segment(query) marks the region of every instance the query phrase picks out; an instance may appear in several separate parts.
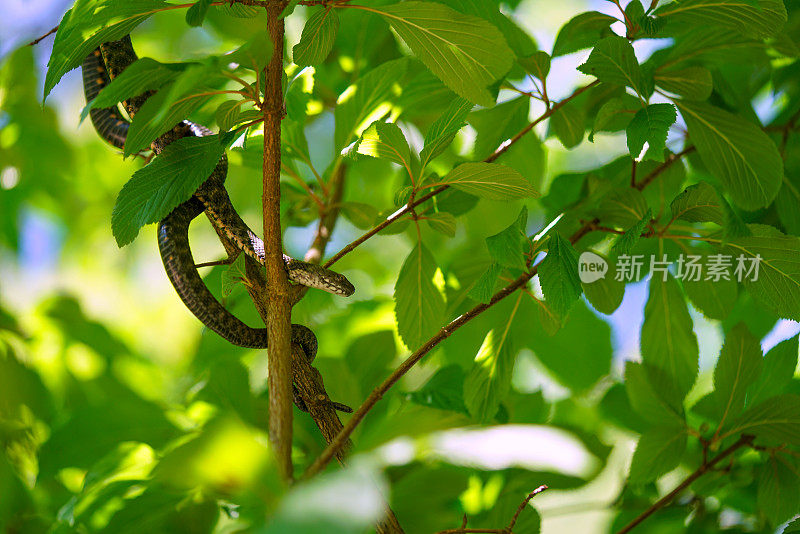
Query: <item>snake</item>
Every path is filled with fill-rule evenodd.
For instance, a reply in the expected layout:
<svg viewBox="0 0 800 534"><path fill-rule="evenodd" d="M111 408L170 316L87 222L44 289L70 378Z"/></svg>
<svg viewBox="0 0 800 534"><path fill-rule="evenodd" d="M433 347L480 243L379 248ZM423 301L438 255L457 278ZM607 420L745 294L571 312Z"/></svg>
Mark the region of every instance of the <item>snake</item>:
<svg viewBox="0 0 800 534"><path fill-rule="evenodd" d="M176 207L158 223L157 234L159 251L167 275L176 292L189 311L204 325L234 345L249 348L263 349L268 347L267 329L247 326L223 306L208 289L199 274L192 254L188 236L188 229L193 219L205 212L213 224L240 250L263 265L265 261L263 241L247 226L235 210L224 186L227 170L227 157L223 154L214 170L189 199ZM356 289L343 275L317 265L294 259L284 253L283 258L288 278L292 282L343 296L351 296ZM101 138L116 148L124 148L130 124L116 107L90 110L90 120ZM111 80L101 48L97 48L86 57L81 66L85 98L89 104ZM309 328L298 324L291 324L291 341L301 346L309 363L314 360L318 347L316 336ZM173 128L170 140L166 143L153 142L152 148L158 155L169 141L186 136L204 137L214 133L201 125L184 120ZM295 402L301 410L308 411L295 389ZM351 411L347 406L332 402L335 408L344 411ZM135 108L143 102L141 98Z"/></svg>

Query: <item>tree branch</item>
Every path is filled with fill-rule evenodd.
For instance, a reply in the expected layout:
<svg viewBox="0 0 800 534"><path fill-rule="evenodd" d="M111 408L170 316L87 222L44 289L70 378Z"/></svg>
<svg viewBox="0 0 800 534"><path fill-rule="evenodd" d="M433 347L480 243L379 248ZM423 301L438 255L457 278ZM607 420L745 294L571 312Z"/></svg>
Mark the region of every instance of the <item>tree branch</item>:
<svg viewBox="0 0 800 534"><path fill-rule="evenodd" d="M721 461L730 456L739 449L752 443L755 437L748 435L742 435L739 440L710 460L702 463L695 471L688 476L670 492L655 503L620 530L616 534L625 534L629 532L658 510L666 506L679 494L688 487L696 480L709 471L717 464Z"/></svg>
<svg viewBox="0 0 800 534"><path fill-rule="evenodd" d="M263 190L262 201L266 276L267 312L265 319L269 344L268 354L269 420L269 436L277 458L280 471L287 482L292 479L292 384L291 359L291 305L289 295L290 288L283 260L282 236L280 221L281 123L284 112L282 88L284 36L284 22L279 16L286 2L280 2L267 7L268 28L273 44L273 55L266 68L265 77L264 100L261 107L264 121Z"/></svg>
<svg viewBox="0 0 800 534"><path fill-rule="evenodd" d="M392 386L429 352L458 329L517 290L525 287L530 279L537 274L537 265L527 272L523 274L495 294L488 303L481 303L441 328L439 332L427 341L413 353L381 384L373 390L364 402L354 413L342 430L317 459L305 471L302 478L308 478L322 470L345 443L354 430L366 415ZM595 219L582 225L569 239L572 244L576 243L587 234L592 231L593 226L599 223L599 219ZM640 186L644 188L656 178L667 167L671 165L680 158L677 154L648 175ZM684 155L692 151L687 149L678 154ZM333 262L329 261L326 266Z"/></svg>

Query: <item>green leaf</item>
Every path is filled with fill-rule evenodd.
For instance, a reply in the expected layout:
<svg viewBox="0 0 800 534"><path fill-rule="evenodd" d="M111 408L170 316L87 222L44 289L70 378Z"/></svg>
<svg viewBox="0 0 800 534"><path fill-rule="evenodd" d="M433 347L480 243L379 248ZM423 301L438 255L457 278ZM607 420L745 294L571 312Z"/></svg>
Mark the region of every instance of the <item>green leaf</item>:
<svg viewBox="0 0 800 534"><path fill-rule="evenodd" d="M433 213L425 216L424 220L433 230L448 236L450 237L454 237L456 232L456 219L453 214L446 212L442 212L438 213Z"/></svg>
<svg viewBox="0 0 800 534"><path fill-rule="evenodd" d="M800 396L789 394L784 394L772 397L760 403L748 408L724 428L724 436L751 434L763 439L791 445L800 445Z"/></svg>
<svg viewBox="0 0 800 534"><path fill-rule="evenodd" d="M258 31L249 39L237 49L224 57L225 60L239 64L241 67L252 70L260 74L266 67L272 57L273 49L273 44L271 39L266 31Z"/></svg>
<svg viewBox="0 0 800 534"><path fill-rule="evenodd" d="M540 80L544 81L549 73L550 69L551 59L547 53L543 51L536 51L530 56L518 58L518 62L527 72Z"/></svg>
<svg viewBox="0 0 800 534"><path fill-rule="evenodd" d="M757 489L757 496L756 500L758 507L766 516L773 527L777 527L782 523L796 515L800 509L800 480L798 473L797 465L790 456L778 454L770 456L766 463L761 466Z"/></svg>
<svg viewBox="0 0 800 534"><path fill-rule="evenodd" d="M464 402L464 385L465 377L464 372L458 364L452 364L440 369L418 390L408 394L409 400L421 405L442 410L446 410L469 415Z"/></svg>
<svg viewBox="0 0 800 534"><path fill-rule="evenodd" d="M628 125L626 130L628 147L632 158L638 161L645 159L653 159L660 162L664 162L664 150L669 127L675 122L677 115L675 108L672 104L652 104L639 110ZM646 145L647 145L646 153L643 153Z"/></svg>
<svg viewBox="0 0 800 534"><path fill-rule="evenodd" d="M776 196L781 185L783 174L783 164L779 153L771 139L757 126L737 116L705 103L683 101L677 100L676 103L686 123L690 136L706 166L720 180L731 195L734 202L743 209L751 210L768 206Z"/></svg>
<svg viewBox="0 0 800 534"><path fill-rule="evenodd" d="M593 11L580 14L574 17L560 29L554 44L552 56L556 57L572 53L593 46L601 39L613 33L610 27L617 19L609 15Z"/></svg>
<svg viewBox="0 0 800 534"><path fill-rule="evenodd" d="M335 112L335 148L337 152L349 144L360 131L370 125L373 121L366 122L376 110L380 106L391 96L395 83L404 76L408 67L408 60L402 59L387 62L380 65L365 74L339 96Z"/></svg>
<svg viewBox="0 0 800 534"><path fill-rule="evenodd" d="M704 67L694 66L681 69L665 70L660 70L656 71L654 77L656 85L669 92L677 95L687 100L705 100L711 95L713 88L712 76L710 71Z"/></svg>
<svg viewBox="0 0 800 534"><path fill-rule="evenodd" d="M453 140L457 132L465 125L466 117L473 107L472 103L462 98L456 98L450 104L447 109L430 127L425 137L425 142L424 147L420 154L420 158L422 162L422 170L426 167L428 163L444 151L450 144Z"/></svg>
<svg viewBox="0 0 800 534"><path fill-rule="evenodd" d="M224 13L233 17L242 18L253 18L257 16L261 13L261 8L254 6L250 6L237 3L225 3L224 5L220 6ZM291 0L290 3L295 2L295 0Z"/></svg>
<svg viewBox="0 0 800 534"><path fill-rule="evenodd" d="M628 86L632 88L642 97L646 97L649 93L645 88L645 83L643 75L632 46L627 39L617 36L611 36L603 39L596 44L586 62L578 67L579 71L595 77L603 82L618 85Z"/></svg>
<svg viewBox="0 0 800 534"><path fill-rule="evenodd" d="M722 252L734 256L734 265L738 265L740 258L744 266L742 281L748 292L767 308L773 311L782 318L800 320L800 239L793 236L787 236L771 227L755 225L749 225L754 235L731 239ZM758 267L757 278L753 281L754 275L747 276L746 269L754 265Z"/></svg>
<svg viewBox="0 0 800 534"><path fill-rule="evenodd" d="M228 131L235 125L240 114L240 107L245 103L240 100L228 100L219 105L215 113L215 119L220 131Z"/></svg>
<svg viewBox="0 0 800 534"><path fill-rule="evenodd" d="M395 305L395 313L399 334L408 348L413 350L438 331L444 318L445 304L444 300L433 282L437 267L433 257L426 247L420 242L414 248L406 259L400 271L394 292Z"/></svg>
<svg viewBox="0 0 800 534"><path fill-rule="evenodd" d="M486 243L490 254L497 263L503 266L515 269L525 270L526 266L524 253L531 248L527 236L526 231L528 212L524 206L515 222L505 229L497 234L486 238Z"/></svg>
<svg viewBox="0 0 800 534"><path fill-rule="evenodd" d="M700 182L688 187L670 203L670 208L673 219L678 220L684 220L690 222L713 222L721 226L723 225L724 221L717 192L713 187L706 182Z"/></svg>
<svg viewBox="0 0 800 534"><path fill-rule="evenodd" d="M765 355L760 375L750 388L747 397L747 405L754 405L783 392L786 387L792 380L798 361L798 335L790 339L785 340L774 347Z"/></svg>
<svg viewBox="0 0 800 534"><path fill-rule="evenodd" d="M233 263L228 266L222 273L221 282L222 282L221 293L224 298L228 297L234 292L247 277L245 267L245 254L239 254L236 258Z"/></svg>
<svg viewBox="0 0 800 534"><path fill-rule="evenodd" d="M685 0L673 2L656 11L657 15L681 25L689 27L711 27L718 26L729 29L738 34L759 38L770 37L779 32L787 20L787 12L782 0L760 0L756 3L745 0Z"/></svg>
<svg viewBox="0 0 800 534"><path fill-rule="evenodd" d="M373 206L364 203L352 202L344 202L339 205L343 216L359 229L368 229L375 225L378 219L378 210Z"/></svg>
<svg viewBox="0 0 800 534"><path fill-rule="evenodd" d="M625 366L625 386L631 407L646 420L657 425L665 425L685 426L681 401L674 390L665 386L664 380L660 378L660 371L649 367L643 363L637 363L628 361ZM655 376L655 380L650 379Z"/></svg>
<svg viewBox="0 0 800 534"><path fill-rule="evenodd" d="M172 128L209 100L210 96L189 96L178 101L170 107L165 107L166 102L172 98L167 86L149 98L134 117L125 142L124 156L134 154L149 146L152 141Z"/></svg>
<svg viewBox="0 0 800 534"><path fill-rule="evenodd" d="M649 210L646 199L639 190L627 187L623 189L615 189L603 198L597 212L599 218L607 225L624 228L628 228L639 223L647 215Z"/></svg>
<svg viewBox="0 0 800 534"><path fill-rule="evenodd" d="M496 263L492 263L487 270L480 277L473 286L468 293L469 297L479 302L488 303L491 299L494 293L494 288L498 279L499 275L502 271L502 267Z"/></svg>
<svg viewBox="0 0 800 534"><path fill-rule="evenodd" d="M289 0L286 6L280 14L279 19L285 18L292 14L301 0Z"/></svg>
<svg viewBox="0 0 800 534"><path fill-rule="evenodd" d="M401 129L394 123L388 123L376 121L363 132L360 139L353 148L356 153L390 161L402 166L411 174L413 166L409 146Z"/></svg>
<svg viewBox="0 0 800 534"><path fill-rule="evenodd" d="M469 101L489 107L495 102L487 88L509 71L513 63L513 54L499 30L484 20L476 17L462 14L444 5L415 1L370 9L385 19L421 61L452 90Z"/></svg>
<svg viewBox="0 0 800 534"><path fill-rule="evenodd" d="M510 346L510 341L507 337L508 331L507 326L499 333L495 330L490 330L486 336L475 358L475 362L464 380L464 402L471 416L482 423L490 422L495 416L501 403L509 392L514 364L514 354Z"/></svg>
<svg viewBox="0 0 800 534"><path fill-rule="evenodd" d="M685 300L675 279L668 273L664 273L666 280L654 273L649 284L649 296L644 313L644 320L641 332L641 360L650 366L661 370L666 379L674 383L682 399L694 383L698 373L698 360L699 354L697 340L693 331L693 325Z"/></svg>
<svg viewBox="0 0 800 534"><path fill-rule="evenodd" d="M744 406L746 390L753 382L761 371L762 355L759 341L752 335L742 322L728 332L714 372L714 396L720 416L721 423L739 414Z"/></svg>
<svg viewBox="0 0 800 534"><path fill-rule="evenodd" d="M133 241L138 234L139 229L146 224L159 221L171 212L176 206L190 198L194 192L211 174L231 139L214 135L203 137L186 137L169 144L162 153L146 166L135 172L131 179L123 187L117 198L112 215L112 230L117 243L121 247Z"/></svg>
<svg viewBox="0 0 800 534"><path fill-rule="evenodd" d="M85 119L91 109L100 109L113 107L127 98L139 95L147 91L160 89L163 85L176 79L188 64L163 64L150 58L141 58L133 63L101 90L97 97L85 106L81 114L81 122Z"/></svg>
<svg viewBox="0 0 800 534"><path fill-rule="evenodd" d="M538 270L542 291L549 307L561 317L565 317L572 306L582 293L582 288L578 273L578 253L571 244L557 233L553 233L548 243L548 252L546 257L539 265Z"/></svg>
<svg viewBox="0 0 800 534"><path fill-rule="evenodd" d="M494 163L482 163L464 163L455 168L442 179L441 183L449 185L464 192L483 198L494 200L510 200L531 197L536 197L540 195L525 178L516 171L506 166Z"/></svg>
<svg viewBox="0 0 800 534"><path fill-rule="evenodd" d="M549 370L560 383L574 391L589 391L601 380L610 373L612 357L611 332L609 325L588 308L582 301L578 300L563 323L562 329L551 335L548 331L549 325L538 325L532 313L540 314L539 309L520 317L517 335L527 339L527 345L535 354L537 359ZM542 308L531 301L531 306ZM569 353L569 358L564 357Z"/></svg>
<svg viewBox="0 0 800 534"><path fill-rule="evenodd" d="M194 27L201 26L211 4L212 0L199 0L187 10L185 18L188 25Z"/></svg>
<svg viewBox="0 0 800 534"><path fill-rule="evenodd" d="M614 98L609 100L603 104L597 113L589 139L593 142L594 133L602 131L609 131L611 132L623 130L631 121L636 112L641 109L641 102L636 98L626 93L620 97Z"/></svg>
<svg viewBox="0 0 800 534"><path fill-rule="evenodd" d="M792 183L787 177L784 177L784 182L775 200L775 207L780 219L788 233L794 235L800 235L800 189L796 183Z"/></svg>
<svg viewBox="0 0 800 534"><path fill-rule="evenodd" d="M570 149L580 144L583 139L586 119L583 110L572 102L570 102L559 109L550 116L550 125L556 136L566 149Z"/></svg>
<svg viewBox="0 0 800 534"><path fill-rule="evenodd" d="M714 280L704 280L702 272L708 273L711 267L709 257L697 256L697 265L700 269L695 273L691 273L691 268L686 266L691 261L695 259L688 255L684 264L681 279L682 286L693 305L707 317L723 321L732 311L736 303L738 295L738 284L734 278Z"/></svg>
<svg viewBox="0 0 800 534"><path fill-rule="evenodd" d="M54 41L44 85L44 99L67 72L80 65L89 54L102 43L118 39L126 35L156 11L167 5L163 0L130 0L123 2L112 0L78 0L62 19Z"/></svg>
<svg viewBox="0 0 800 534"><path fill-rule="evenodd" d="M293 60L298 66L319 65L327 58L334 44L339 26L339 18L335 9L325 8L315 12L306 22L299 43L293 47Z"/></svg>
<svg viewBox="0 0 800 534"><path fill-rule="evenodd" d="M652 210L648 208L647 212L641 220L627 230L617 239L612 247L612 256L618 257L620 256L629 254L633 248L639 241L642 233L652 218Z"/></svg>
<svg viewBox="0 0 800 534"><path fill-rule="evenodd" d="M582 286L583 292L591 305L599 312L608 315L612 314L621 304L625 293L625 283L621 278L619 281L615 275L616 269L616 264L607 258L591 251L584 251L579 258L579 268L589 263L596 263L601 260L608 265L608 270L603 277L597 279L591 282L582 281Z"/></svg>
<svg viewBox="0 0 800 534"><path fill-rule="evenodd" d="M687 435L685 427L681 426L658 426L645 431L640 437L632 459L629 475L629 482L633 484L644 484L655 481L662 475L677 467L686 449Z"/></svg>

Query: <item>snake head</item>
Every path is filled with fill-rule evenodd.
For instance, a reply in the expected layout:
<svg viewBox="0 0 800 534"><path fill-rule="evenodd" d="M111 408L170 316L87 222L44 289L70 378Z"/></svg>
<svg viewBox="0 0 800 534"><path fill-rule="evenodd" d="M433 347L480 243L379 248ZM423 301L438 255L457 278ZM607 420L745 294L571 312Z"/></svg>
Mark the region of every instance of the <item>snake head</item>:
<svg viewBox="0 0 800 534"><path fill-rule="evenodd" d="M342 296L349 297L355 292L355 288L351 282L343 275L339 273L325 269L326 273L326 278L328 278L327 284L330 289L325 289L331 292Z"/></svg>
<svg viewBox="0 0 800 534"><path fill-rule="evenodd" d="M292 259L287 256L286 266L289 279L293 282L313 288L317 288L330 293L343 296L351 296L355 291L355 287L344 275L318 265L302 261Z"/></svg>

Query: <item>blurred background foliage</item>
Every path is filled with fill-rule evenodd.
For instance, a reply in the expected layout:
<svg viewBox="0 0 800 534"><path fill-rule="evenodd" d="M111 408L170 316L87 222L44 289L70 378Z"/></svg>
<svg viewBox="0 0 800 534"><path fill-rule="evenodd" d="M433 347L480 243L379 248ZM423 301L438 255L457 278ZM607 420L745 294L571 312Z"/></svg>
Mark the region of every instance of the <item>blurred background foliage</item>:
<svg viewBox="0 0 800 534"><path fill-rule="evenodd" d="M571 532L605 532L644 510L660 488L671 487L685 471L633 490L624 484L627 468L642 422L629 406L621 380L625 360L637 358L646 284L629 284L621 307L606 317L581 300L555 335L532 299L522 293L499 304L448 339L378 404L354 436L353 464L285 492L278 481L267 443L266 352L236 348L203 328L176 297L162 269L151 224L131 246L118 250L110 231L110 213L118 191L142 160L123 158L99 140L88 122L77 123L83 104L79 71L67 75L42 107L43 68L52 39L32 47L23 44L56 24L69 1L10 1L0 9L0 259L0 513L0 526L8 532L365 532L380 513L383 493L409 534L457 527L466 512L472 528L505 526L526 493L543 483L552 487L523 512L515 532ZM408 352L396 333L392 292L399 268L416 241L415 230L398 225L397 234L378 236L336 265L359 289L349 301L312 290L294 311L293 321L311 326L320 340L317 362L332 398L356 407ZM556 177L598 168L627 153L624 134L600 135L568 151L545 125L510 152L505 162L532 179L536 188L558 192L539 201L503 203L483 200L459 222L454 239L422 226L424 240L442 270L450 316L470 308L463 292L490 264L483 240L509 226L527 203L533 233L566 207L570 191L560 191ZM315 168L326 169L333 159L334 133L330 104L366 69L405 53L381 19L354 10L343 14L332 58L317 68L306 133ZM234 18L212 8L202 28L187 28L182 10L157 14L132 33L137 53L164 61L184 61L233 49L250 34L264 30L263 20ZM457 391L487 332L517 313L511 338L520 354L513 370L512 390L491 425L477 428ZM734 531L761 530L752 498L753 476L746 463L721 498L667 509L640 532L674 532L684 529L692 509L694 532L716 531L720 519ZM742 319L767 349L798 332L798 324L779 320L742 293L729 318L722 322L691 311L700 346L701 373L694 399L708 391L723 332ZM478 161L543 110L541 102L523 99L475 113L453 147L435 163L444 171L465 155ZM502 9L523 31L515 35L515 49L551 51L559 28L576 14L589 9L619 15L610 1L505 0ZM781 100L800 91L796 64L775 75L782 92L775 93L766 74L728 64L714 75L723 97L746 102L755 116L772 119ZM402 114L413 143L455 95L418 64L402 80L394 112ZM394 193L405 184L397 166L364 157L349 168L344 198L394 211ZM236 207L253 228L260 228L260 169L233 151L227 185ZM313 236L315 215L302 191L287 181L283 186L286 252L301 257ZM586 50L554 59L547 87L551 98L558 100L589 79L574 70L589 56ZM296 410L294 456L300 472L325 446L312 420ZM222 297L223 266L207 273L206 284L245 322L256 325L258 316L242 288ZM370 225L355 206L340 221L328 251L336 251ZM190 234L197 259L210 261L223 255L209 226L195 223ZM287 21L288 47L298 42L309 9L299 7ZM790 0L790 36L800 41L800 14ZM665 43L636 42L640 63ZM213 124L215 105L197 111L197 123ZM437 201L455 206L466 200L448 192ZM786 151L800 158L800 136L794 135ZM717 476L708 476L702 485L723 484ZM676 193L687 176L679 174L674 180ZM305 179L314 180L308 168L298 169ZM514 118L498 125L497 114Z"/></svg>

